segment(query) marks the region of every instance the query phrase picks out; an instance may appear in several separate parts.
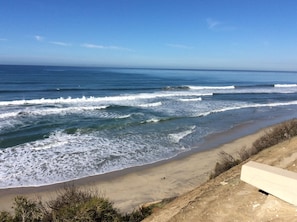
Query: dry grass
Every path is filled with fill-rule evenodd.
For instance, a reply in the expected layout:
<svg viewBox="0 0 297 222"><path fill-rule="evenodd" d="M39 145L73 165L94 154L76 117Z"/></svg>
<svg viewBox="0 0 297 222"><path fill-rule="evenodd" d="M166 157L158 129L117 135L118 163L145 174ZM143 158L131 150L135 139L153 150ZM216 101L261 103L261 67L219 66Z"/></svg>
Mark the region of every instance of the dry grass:
<svg viewBox="0 0 297 222"><path fill-rule="evenodd" d="M265 135L258 139L254 142L251 148L243 147L238 153L239 158L236 158L229 154L223 151L219 153L220 159L218 163L217 161L214 171L210 175L210 179L212 179L224 172L244 161L263 150L277 144L289 139L297 135L297 119L292 119L294 120L287 121L276 126L271 129L265 133Z"/></svg>
<svg viewBox="0 0 297 222"><path fill-rule="evenodd" d="M240 162L240 160L236 159L231 155L225 152L226 151L222 151L219 153L220 157L220 162L217 162L214 170L212 174L211 172L210 179L212 179L216 177L222 173L239 164Z"/></svg>
<svg viewBox="0 0 297 222"><path fill-rule="evenodd" d="M254 152L257 153L261 151L262 150L282 142L291 138L297 135L297 119L294 119L283 123L276 126L270 130L263 136L257 140L253 143Z"/></svg>

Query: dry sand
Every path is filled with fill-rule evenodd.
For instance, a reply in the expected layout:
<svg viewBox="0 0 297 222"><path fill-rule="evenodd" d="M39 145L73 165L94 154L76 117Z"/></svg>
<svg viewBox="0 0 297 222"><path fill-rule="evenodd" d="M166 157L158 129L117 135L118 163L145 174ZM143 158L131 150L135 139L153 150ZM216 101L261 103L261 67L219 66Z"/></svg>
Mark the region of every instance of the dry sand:
<svg viewBox="0 0 297 222"><path fill-rule="evenodd" d="M265 132L262 130L257 133L243 137L232 142L224 145L218 148L207 151L197 153L181 158L161 163L143 167L138 167L104 175L85 178L70 182L73 185L93 190L107 197L114 202L115 206L124 212L130 211L136 208L142 204L180 195L192 190L205 182L209 179L209 175L219 158L219 152L223 150L228 153L235 154L244 146L248 147ZM47 201L55 198L58 192L57 191L65 186L65 183L46 186L26 188L0 189L0 210L4 210L11 211L12 202L16 195L22 195L34 199L41 198L42 201Z"/></svg>

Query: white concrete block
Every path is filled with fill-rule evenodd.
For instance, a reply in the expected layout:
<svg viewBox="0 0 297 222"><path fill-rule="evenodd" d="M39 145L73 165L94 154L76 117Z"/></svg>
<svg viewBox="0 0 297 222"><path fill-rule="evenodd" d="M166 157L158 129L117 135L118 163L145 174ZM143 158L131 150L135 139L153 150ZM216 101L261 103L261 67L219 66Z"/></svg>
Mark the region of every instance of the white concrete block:
<svg viewBox="0 0 297 222"><path fill-rule="evenodd" d="M242 166L240 179L245 182L250 184L268 193L292 204L297 206L297 173L268 165L259 163L251 161Z"/></svg>

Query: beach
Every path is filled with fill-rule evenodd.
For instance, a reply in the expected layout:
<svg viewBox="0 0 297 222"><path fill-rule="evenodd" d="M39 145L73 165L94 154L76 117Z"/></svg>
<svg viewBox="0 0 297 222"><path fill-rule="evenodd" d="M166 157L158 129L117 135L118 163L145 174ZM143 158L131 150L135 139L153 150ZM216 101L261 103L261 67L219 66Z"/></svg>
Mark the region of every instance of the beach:
<svg viewBox="0 0 297 222"><path fill-rule="evenodd" d="M255 140L265 133L267 127L255 133L239 138L215 148L208 150L181 156L168 160L149 165L139 167L135 167L120 171L75 180L65 183L61 183L44 186L0 189L0 209L3 210L11 211L12 204L15 197L19 195L25 196L31 199L40 199L43 201L48 201L54 199L65 186L73 185L80 188L93 191L108 198L113 202L115 207L119 209L123 212L128 212L139 207L143 204L160 200L166 198L175 197L194 189L208 180L210 173L214 168L217 161L219 161L219 153L222 151L236 156L238 151L244 147L249 148ZM226 132L221 135L217 135L217 139L226 135L233 132Z"/></svg>

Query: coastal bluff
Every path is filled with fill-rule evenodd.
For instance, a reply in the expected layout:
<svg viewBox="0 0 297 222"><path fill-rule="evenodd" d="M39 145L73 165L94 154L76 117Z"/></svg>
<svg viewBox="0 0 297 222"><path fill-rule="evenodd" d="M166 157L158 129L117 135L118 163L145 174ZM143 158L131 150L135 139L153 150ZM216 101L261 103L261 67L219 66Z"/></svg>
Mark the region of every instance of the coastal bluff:
<svg viewBox="0 0 297 222"><path fill-rule="evenodd" d="M180 196L165 206L161 209L157 210L149 217L144 220L145 222L186 221L210 221L214 222L225 221L295 221L297 217L297 207L269 194L260 191L255 187L240 180L241 167L250 160L269 165L274 166L292 171L297 173L297 136L288 140L266 149L242 163L223 173L217 177L203 184L195 189Z"/></svg>

